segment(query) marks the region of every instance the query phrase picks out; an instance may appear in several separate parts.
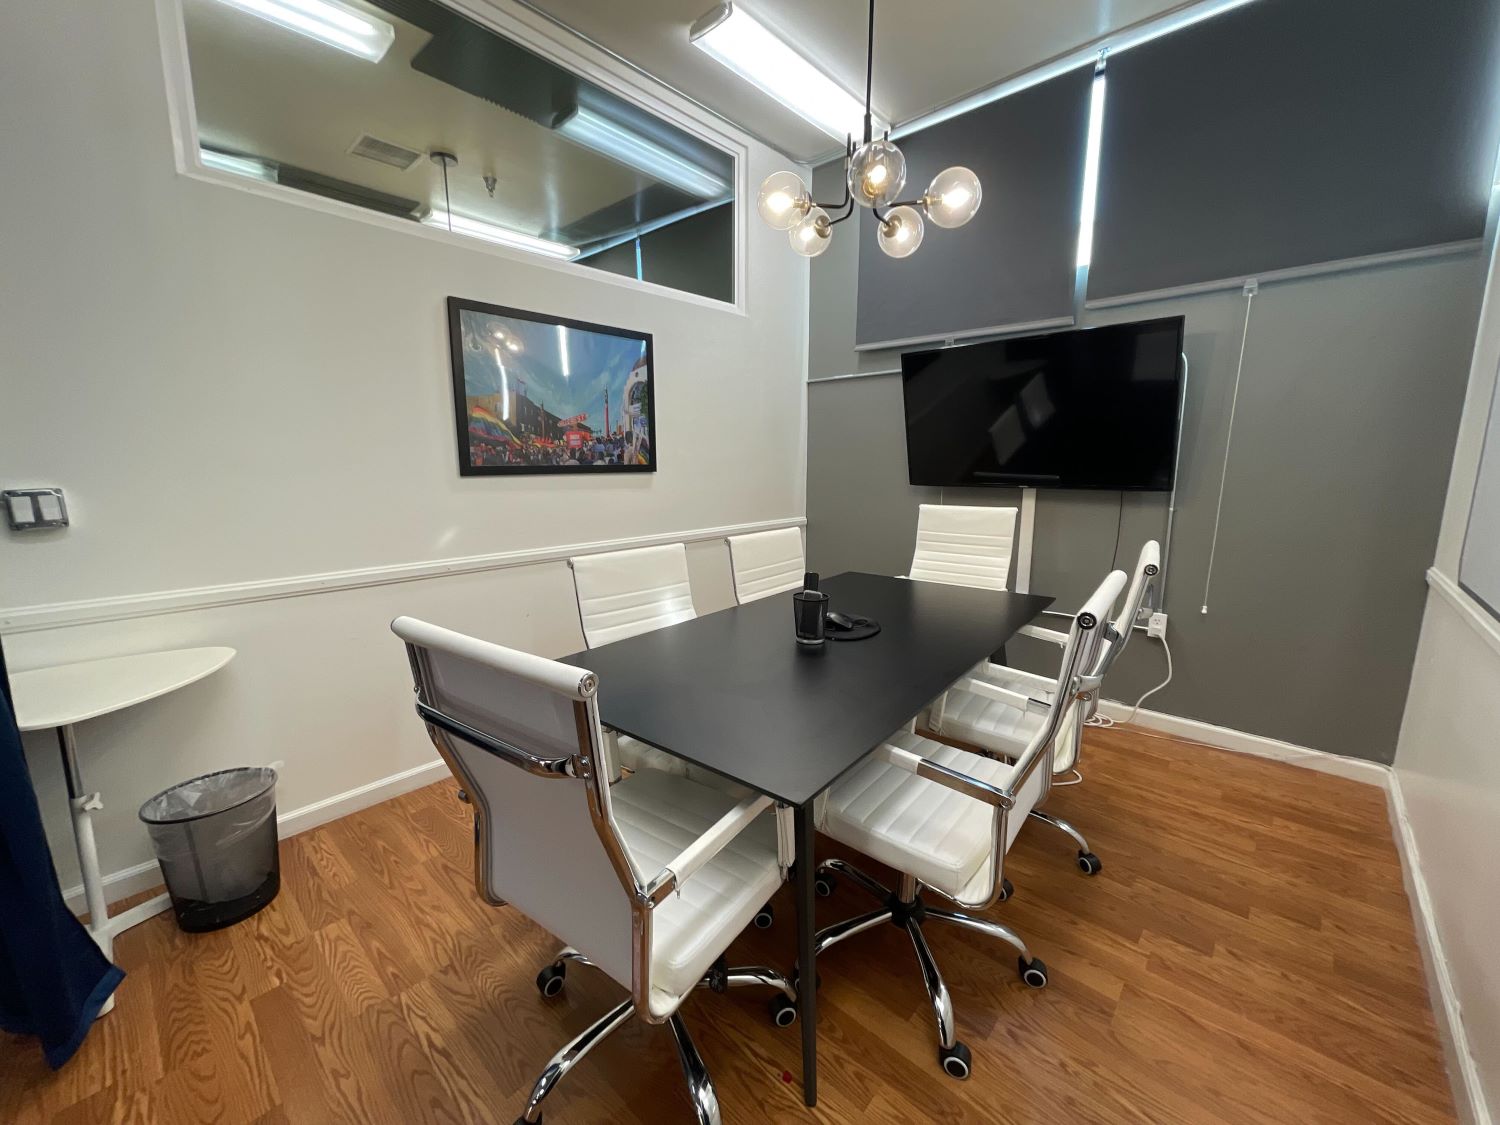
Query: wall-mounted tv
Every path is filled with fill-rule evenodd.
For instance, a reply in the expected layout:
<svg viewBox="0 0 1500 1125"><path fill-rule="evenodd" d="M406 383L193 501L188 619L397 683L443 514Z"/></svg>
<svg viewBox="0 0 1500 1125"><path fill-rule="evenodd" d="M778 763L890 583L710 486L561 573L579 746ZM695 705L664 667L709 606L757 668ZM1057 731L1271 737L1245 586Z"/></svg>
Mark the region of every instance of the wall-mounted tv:
<svg viewBox="0 0 1500 1125"><path fill-rule="evenodd" d="M1069 489L1164 491L1173 488L1182 381L1183 317L1168 318L1041 334L904 354L902 364L909 476L912 484L927 486L1022 486Z"/></svg>
<svg viewBox="0 0 1500 1125"><path fill-rule="evenodd" d="M654 472L657 467L652 339L651 334L449 297L448 304L452 375L460 474L466 476L529 473L582 474L608 472Z"/></svg>

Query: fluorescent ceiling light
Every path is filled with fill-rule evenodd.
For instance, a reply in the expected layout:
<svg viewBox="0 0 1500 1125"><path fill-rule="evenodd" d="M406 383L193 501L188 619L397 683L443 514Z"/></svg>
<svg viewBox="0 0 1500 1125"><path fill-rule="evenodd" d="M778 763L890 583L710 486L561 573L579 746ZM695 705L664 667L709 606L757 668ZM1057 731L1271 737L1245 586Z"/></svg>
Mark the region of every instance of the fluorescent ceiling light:
<svg viewBox="0 0 1500 1125"><path fill-rule="evenodd" d="M857 142L863 138L864 102L849 92L748 13L731 3L724 3L700 19L690 32L690 42L809 122L843 143L846 136L853 136ZM876 136L885 130L885 124L877 119L872 125Z"/></svg>
<svg viewBox="0 0 1500 1125"><path fill-rule="evenodd" d="M532 252L559 259L570 260L578 256L580 251L577 247L525 234L492 224L458 215L449 216L445 211L433 210L423 222L427 225L467 236Z"/></svg>
<svg viewBox="0 0 1500 1125"><path fill-rule="evenodd" d="M387 53L395 38L394 25L337 0L219 0L221 2L369 61L378 62Z"/></svg>
<svg viewBox="0 0 1500 1125"><path fill-rule="evenodd" d="M277 182L276 170L270 163L253 157L235 155L200 147L200 160L205 167L267 182Z"/></svg>
<svg viewBox="0 0 1500 1125"><path fill-rule="evenodd" d="M559 323L556 327L560 360L560 368L564 379L571 376L568 338L568 329Z"/></svg>
<svg viewBox="0 0 1500 1125"><path fill-rule="evenodd" d="M1104 52L1112 56L1253 2L1253 0L1203 0L1203 2L1174 12L1113 35L1107 36L1085 47L991 87L905 122L891 129L894 140L928 128L1081 67L1096 65Z"/></svg>
<svg viewBox="0 0 1500 1125"><path fill-rule="evenodd" d="M557 127L558 131L571 140L700 198L717 198L728 194L729 186L725 181L656 143L588 108L580 107Z"/></svg>
<svg viewBox="0 0 1500 1125"><path fill-rule="evenodd" d="M1094 77L1091 94L1076 264L1077 269L1090 266L1094 231L1106 87L1106 74L1100 73Z"/></svg>

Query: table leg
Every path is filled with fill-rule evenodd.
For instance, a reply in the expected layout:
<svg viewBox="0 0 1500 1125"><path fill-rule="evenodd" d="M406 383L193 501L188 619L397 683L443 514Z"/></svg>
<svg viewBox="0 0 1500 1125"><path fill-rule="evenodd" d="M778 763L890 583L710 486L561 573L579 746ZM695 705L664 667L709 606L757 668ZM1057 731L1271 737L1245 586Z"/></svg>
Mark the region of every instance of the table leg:
<svg viewBox="0 0 1500 1125"><path fill-rule="evenodd" d="M112 942L108 926L108 916L92 824L92 812L103 807L98 795L85 793L77 760L73 726L58 727L58 736L85 899L90 916L89 930L107 957L112 955Z"/></svg>
<svg viewBox="0 0 1500 1125"><path fill-rule="evenodd" d="M113 939L117 934L166 910L171 904L170 895L160 895L111 918L108 912L92 823L92 813L103 808L99 793L85 793L78 764L73 726L58 727L59 745L69 800L71 818L85 898L90 918L88 931L108 959L112 960ZM99 1011L101 1016L113 1010L115 998L112 994Z"/></svg>
<svg viewBox="0 0 1500 1125"><path fill-rule="evenodd" d="M796 893L798 928L798 959L799 979L798 998L802 1045L803 1093L806 1106L816 1106L817 1097L816 1019L817 971L815 960L815 868L813 803L809 801L795 810L795 833Z"/></svg>

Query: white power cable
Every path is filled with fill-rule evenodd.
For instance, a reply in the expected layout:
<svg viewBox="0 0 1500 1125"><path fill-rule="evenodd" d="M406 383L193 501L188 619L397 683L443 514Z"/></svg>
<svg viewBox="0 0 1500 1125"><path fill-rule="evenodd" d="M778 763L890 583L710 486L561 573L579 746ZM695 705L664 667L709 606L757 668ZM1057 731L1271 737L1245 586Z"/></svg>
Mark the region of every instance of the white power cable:
<svg viewBox="0 0 1500 1125"><path fill-rule="evenodd" d="M1219 533L1235 415L1242 374L1253 300L1258 291L1258 283L1253 279L1246 282L1243 291L1246 298L1244 325L1229 418L1211 546L1206 577L1203 602L1200 613L1205 615L1208 611L1209 594Z"/></svg>
<svg viewBox="0 0 1500 1125"><path fill-rule="evenodd" d="M1172 658L1169 645L1164 635L1160 639L1166 656L1167 668L1167 676L1161 683L1145 692L1134 704L1127 716L1117 721L1118 724L1127 724L1133 721L1144 701L1164 688L1170 683L1173 677L1173 669Z"/></svg>

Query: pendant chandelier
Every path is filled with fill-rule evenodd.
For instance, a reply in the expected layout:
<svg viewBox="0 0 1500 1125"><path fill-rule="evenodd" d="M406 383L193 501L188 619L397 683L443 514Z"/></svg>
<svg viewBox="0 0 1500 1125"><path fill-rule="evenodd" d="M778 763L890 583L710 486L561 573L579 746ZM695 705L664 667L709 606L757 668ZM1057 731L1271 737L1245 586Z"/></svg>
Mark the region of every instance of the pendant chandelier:
<svg viewBox="0 0 1500 1125"><path fill-rule="evenodd" d="M802 178L792 171L775 172L761 184L757 202L758 213L773 229L786 230L793 250L807 257L817 257L831 244L833 226L853 216L855 203L871 209L878 223L877 242L884 253L895 258L906 258L922 244L925 226L923 216L941 228L958 228L973 218L981 203L981 184L970 169L954 165L937 174L921 196L904 200L899 198L906 181L906 161L899 148L889 140L889 132L877 139L872 136L871 92L873 65L875 0L870 0L868 30L863 143L856 147L852 137L846 138L844 199L837 203L817 203Z"/></svg>

